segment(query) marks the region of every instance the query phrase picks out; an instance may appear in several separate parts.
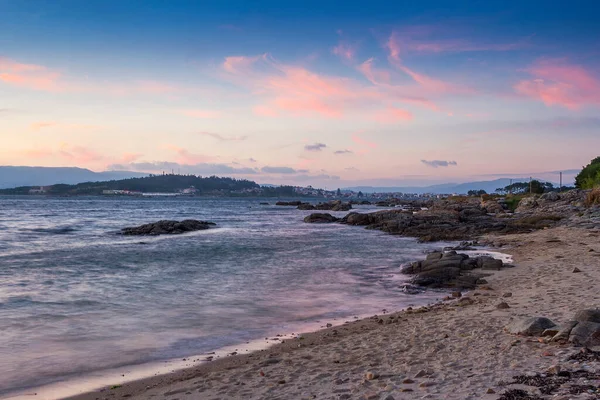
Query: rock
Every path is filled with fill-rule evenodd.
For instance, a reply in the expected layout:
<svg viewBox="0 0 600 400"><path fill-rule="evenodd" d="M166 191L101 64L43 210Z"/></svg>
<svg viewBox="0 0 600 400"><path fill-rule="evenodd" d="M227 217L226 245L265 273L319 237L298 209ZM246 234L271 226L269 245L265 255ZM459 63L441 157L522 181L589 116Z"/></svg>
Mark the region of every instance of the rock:
<svg viewBox="0 0 600 400"><path fill-rule="evenodd" d="M498 309L507 309L511 307L505 302L503 302L499 303L496 307Z"/></svg>
<svg viewBox="0 0 600 400"><path fill-rule="evenodd" d="M502 297L507 298L512 297L512 293L511 292L507 292L503 294Z"/></svg>
<svg viewBox="0 0 600 400"><path fill-rule="evenodd" d="M502 268L503 264L502 260L496 259L492 257L488 256L479 256L481 257L477 257L477 264L479 268L486 270L499 270Z"/></svg>
<svg viewBox="0 0 600 400"><path fill-rule="evenodd" d="M540 198L540 200L543 200L553 202L557 201L560 199L560 195L556 192L547 192L549 193L544 193Z"/></svg>
<svg viewBox="0 0 600 400"><path fill-rule="evenodd" d="M576 321L568 321L567 323L559 327L558 326L558 331L551 339L552 342L567 342L569 338L571 330L579 323ZM553 328L548 328L551 329Z"/></svg>
<svg viewBox="0 0 600 400"><path fill-rule="evenodd" d="M583 322L589 322L600 323L600 309L585 309L577 312L574 318L574 321Z"/></svg>
<svg viewBox="0 0 600 400"><path fill-rule="evenodd" d="M379 377L380 376L376 373L372 372L367 372L365 375L365 379L368 380L373 380Z"/></svg>
<svg viewBox="0 0 600 400"><path fill-rule="evenodd" d="M304 204L300 204L297 208L300 210L315 210L315 206L312 205L308 203L302 203Z"/></svg>
<svg viewBox="0 0 600 400"><path fill-rule="evenodd" d="M260 202L259 205L269 205L269 203L267 202Z"/></svg>
<svg viewBox="0 0 600 400"><path fill-rule="evenodd" d="M456 292L452 292L451 295L454 298L458 298L462 297L462 293L459 291L454 291Z"/></svg>
<svg viewBox="0 0 600 400"><path fill-rule="evenodd" d="M550 366L547 370L547 373L554 375L558 375L560 373L561 369L562 368L558 365L552 365L554 366Z"/></svg>
<svg viewBox="0 0 600 400"><path fill-rule="evenodd" d="M600 323L587 321L578 322L576 326L571 330L569 338L569 342L578 345L588 347L600 346Z"/></svg>
<svg viewBox="0 0 600 400"><path fill-rule="evenodd" d="M505 330L512 334L527 336L538 336L542 334L544 330L556 327L555 323L549 319L544 317L529 317L531 318L519 319L514 321L505 327Z"/></svg>
<svg viewBox="0 0 600 400"><path fill-rule="evenodd" d="M427 371L423 370L420 370L415 376L415 378L419 378L428 376L429 375Z"/></svg>
<svg viewBox="0 0 600 400"><path fill-rule="evenodd" d="M119 233L123 235L149 235L178 234L195 231L208 229L216 224L212 222L193 220L174 221L170 220L162 220L157 222L134 227L123 228Z"/></svg>
<svg viewBox="0 0 600 400"><path fill-rule="evenodd" d="M409 378L407 378L403 380L402 383L405 384L413 384L415 381Z"/></svg>
<svg viewBox="0 0 600 400"><path fill-rule="evenodd" d="M301 206L299 205L304 204L300 201L293 201L287 202L283 201L279 201L274 205L281 206Z"/></svg>
<svg viewBox="0 0 600 400"><path fill-rule="evenodd" d="M433 386L435 385L435 382L431 381L424 381L419 384L419 387L423 388Z"/></svg>
<svg viewBox="0 0 600 400"><path fill-rule="evenodd" d="M304 222L309 223L331 223L339 221L339 218L335 217L330 214L326 213L314 213L304 218Z"/></svg>
<svg viewBox="0 0 600 400"><path fill-rule="evenodd" d="M486 392L486 394L494 394L496 393L492 388L488 388Z"/></svg>
<svg viewBox="0 0 600 400"><path fill-rule="evenodd" d="M572 271L572 273L580 273L581 271L579 268L575 267Z"/></svg>
<svg viewBox="0 0 600 400"><path fill-rule="evenodd" d="M519 203L517 208L516 211L517 212L527 211L538 206L538 204L535 196L529 196L531 197L526 197L522 199Z"/></svg>
<svg viewBox="0 0 600 400"><path fill-rule="evenodd" d="M553 328L545 329L542 333L542 335L540 336L547 337L553 337L558 334L559 330L558 326Z"/></svg>

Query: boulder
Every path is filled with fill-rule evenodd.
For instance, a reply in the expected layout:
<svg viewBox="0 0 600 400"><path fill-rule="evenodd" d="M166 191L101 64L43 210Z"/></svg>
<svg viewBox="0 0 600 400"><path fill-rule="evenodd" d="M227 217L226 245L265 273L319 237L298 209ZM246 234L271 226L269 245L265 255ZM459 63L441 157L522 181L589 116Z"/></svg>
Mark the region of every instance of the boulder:
<svg viewBox="0 0 600 400"><path fill-rule="evenodd" d="M560 195L556 192L547 192L549 193L545 193L539 198L542 200L553 202L560 200Z"/></svg>
<svg viewBox="0 0 600 400"><path fill-rule="evenodd" d="M600 323L593 322L587 321L579 322L575 326L571 331L569 337L569 342L580 346L591 347L600 346Z"/></svg>
<svg viewBox="0 0 600 400"><path fill-rule="evenodd" d="M530 317L532 318L519 319L512 322L504 328L505 330L512 334L527 336L540 336L547 329L556 327L555 323L549 319L544 317Z"/></svg>
<svg viewBox="0 0 600 400"><path fill-rule="evenodd" d="M337 218L327 213L314 213L304 218L304 222L309 223L331 223L339 221L339 218Z"/></svg>
<svg viewBox="0 0 600 400"><path fill-rule="evenodd" d="M174 221L172 220L162 220L157 222L134 227L128 227L121 229L120 233L123 235L151 235L153 236L167 234L180 234L195 231L208 229L216 224L212 222L193 220Z"/></svg>
<svg viewBox="0 0 600 400"><path fill-rule="evenodd" d="M526 197L521 200L518 205L516 212L528 211L538 206L538 204L537 200L535 196L529 196L531 197Z"/></svg>
<svg viewBox="0 0 600 400"><path fill-rule="evenodd" d="M574 321L581 322L587 322L600 323L600 309L585 309L578 311L573 319Z"/></svg>
<svg viewBox="0 0 600 400"><path fill-rule="evenodd" d="M315 206L312 205L308 203L303 203L296 207L300 210L315 210Z"/></svg>
<svg viewBox="0 0 600 400"><path fill-rule="evenodd" d="M499 270L503 267L503 262L501 260L488 256L479 256L481 257L477 257L477 267L486 270Z"/></svg>

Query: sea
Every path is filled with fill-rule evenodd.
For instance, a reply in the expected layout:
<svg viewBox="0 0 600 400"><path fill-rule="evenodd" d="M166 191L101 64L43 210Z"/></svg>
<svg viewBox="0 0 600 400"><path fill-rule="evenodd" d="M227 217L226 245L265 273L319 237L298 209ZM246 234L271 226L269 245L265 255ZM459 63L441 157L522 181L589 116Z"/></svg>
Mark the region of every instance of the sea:
<svg viewBox="0 0 600 400"><path fill-rule="evenodd" d="M448 243L418 243L415 239L389 235L379 231L338 224L306 224L302 219L311 212L274 205L274 199L242 198L201 198L65 197L0 197L0 398L16 393L38 393L35 388L85 380L102 372L127 369L128 377L141 377L132 372L137 368L147 374L153 371L144 366L197 357L227 348L253 343L271 344L278 339L266 340L278 335L295 335L329 324L340 324L356 318L432 303L444 294L437 292L407 293L403 287L408 278L398 272L402 264L422 257L425 253ZM165 219L195 219L216 222L214 229L185 234L150 237L120 236L119 229ZM377 210L371 206L357 206L355 211L368 212ZM56 398L69 393L54 391ZM52 398L52 390L46 390L46 398Z"/></svg>

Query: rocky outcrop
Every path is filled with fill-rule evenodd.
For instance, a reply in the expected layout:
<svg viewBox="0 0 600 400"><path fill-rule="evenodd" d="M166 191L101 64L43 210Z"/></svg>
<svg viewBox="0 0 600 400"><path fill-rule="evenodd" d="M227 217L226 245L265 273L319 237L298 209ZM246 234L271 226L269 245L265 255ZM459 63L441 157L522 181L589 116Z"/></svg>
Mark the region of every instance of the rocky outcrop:
<svg viewBox="0 0 600 400"><path fill-rule="evenodd" d="M322 203L315 204L317 205L312 205L307 203L303 203L298 206L298 209L303 210L310 210L333 211L348 211L352 209L352 205L349 203L344 203L339 200L336 200L328 202Z"/></svg>
<svg viewBox="0 0 600 400"><path fill-rule="evenodd" d="M304 218L304 222L309 223L330 223L337 222L339 219L327 213L314 213Z"/></svg>
<svg viewBox="0 0 600 400"><path fill-rule="evenodd" d="M401 272L406 274L415 275L410 282L415 285L439 288L440 287L450 287L466 289L471 289L475 287L478 282L484 275L472 271L476 269L483 269L484 265L488 269L498 269L503 268L503 264L501 260L496 260L490 257L484 256L472 258L465 254L460 254L455 251L449 251L447 252L435 252L428 254L425 260L414 262L401 268Z"/></svg>
<svg viewBox="0 0 600 400"><path fill-rule="evenodd" d="M578 346L590 348L600 346L600 309L585 309L577 312L572 320L561 326L556 326L553 322L546 318L541 317L529 318L514 321L504 329L510 333L531 336L552 336L550 341L562 343L568 342Z"/></svg>
<svg viewBox="0 0 600 400"><path fill-rule="evenodd" d="M162 220L157 222L146 224L140 226L123 228L119 233L123 235L137 235L141 236L146 235L152 235L152 236L168 234L180 234L195 231L208 229L216 224L212 222L193 220L174 221L170 220Z"/></svg>

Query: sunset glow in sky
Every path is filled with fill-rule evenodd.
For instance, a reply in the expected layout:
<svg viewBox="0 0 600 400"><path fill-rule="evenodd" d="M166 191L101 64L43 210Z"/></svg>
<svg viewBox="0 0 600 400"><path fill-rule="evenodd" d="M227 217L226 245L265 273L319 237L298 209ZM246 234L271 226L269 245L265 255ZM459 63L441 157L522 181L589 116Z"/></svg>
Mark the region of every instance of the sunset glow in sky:
<svg viewBox="0 0 600 400"><path fill-rule="evenodd" d="M457 1L390 2L324 1L283 2L279 1L38 1L0 0L0 165L77 166L95 170L164 171L249 178L261 183L286 183L334 188L358 184L395 185L490 179L534 174L551 179L555 171L577 169L600 154L600 26L597 22L600 5L593 1L557 2L478 2L474 8Z"/></svg>

